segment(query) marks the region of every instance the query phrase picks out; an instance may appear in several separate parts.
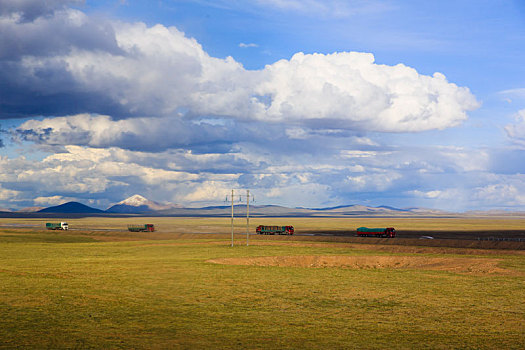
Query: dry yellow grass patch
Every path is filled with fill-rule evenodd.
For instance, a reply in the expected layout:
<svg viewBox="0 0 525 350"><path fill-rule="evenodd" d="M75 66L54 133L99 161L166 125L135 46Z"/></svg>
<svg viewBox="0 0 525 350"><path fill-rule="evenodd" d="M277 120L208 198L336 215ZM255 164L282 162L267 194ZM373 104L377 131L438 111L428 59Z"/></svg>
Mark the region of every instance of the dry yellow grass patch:
<svg viewBox="0 0 525 350"><path fill-rule="evenodd" d="M380 269L384 268L395 269L413 269L446 271L460 273L483 274L515 274L518 272L498 267L499 259L472 258L438 257L398 256L270 256L268 257L227 258L206 260L207 262L219 264L236 265L267 266L294 267L317 268L331 267L355 269Z"/></svg>

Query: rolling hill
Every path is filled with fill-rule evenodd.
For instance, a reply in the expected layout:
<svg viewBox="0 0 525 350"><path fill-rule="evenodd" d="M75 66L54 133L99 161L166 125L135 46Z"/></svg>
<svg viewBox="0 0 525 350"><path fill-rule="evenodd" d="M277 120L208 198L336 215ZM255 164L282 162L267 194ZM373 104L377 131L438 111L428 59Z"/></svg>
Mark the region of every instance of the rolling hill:
<svg viewBox="0 0 525 350"><path fill-rule="evenodd" d="M68 214L66 213L77 214L100 214L105 212L99 209L93 208L78 202L68 202L57 206L54 206L39 210L38 213L63 213Z"/></svg>

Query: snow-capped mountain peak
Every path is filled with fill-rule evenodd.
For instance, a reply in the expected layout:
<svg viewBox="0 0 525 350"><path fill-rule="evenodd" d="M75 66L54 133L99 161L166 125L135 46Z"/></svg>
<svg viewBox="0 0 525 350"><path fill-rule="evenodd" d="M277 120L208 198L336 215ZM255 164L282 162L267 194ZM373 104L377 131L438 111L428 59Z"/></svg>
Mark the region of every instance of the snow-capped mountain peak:
<svg viewBox="0 0 525 350"><path fill-rule="evenodd" d="M132 213L142 213L156 211L166 210L176 208L180 208L180 206L172 203L161 204L150 200L138 194L136 194L108 208L107 212Z"/></svg>
<svg viewBox="0 0 525 350"><path fill-rule="evenodd" d="M137 206L148 205L155 202L153 202L142 196L137 194L134 195L116 204L133 206Z"/></svg>

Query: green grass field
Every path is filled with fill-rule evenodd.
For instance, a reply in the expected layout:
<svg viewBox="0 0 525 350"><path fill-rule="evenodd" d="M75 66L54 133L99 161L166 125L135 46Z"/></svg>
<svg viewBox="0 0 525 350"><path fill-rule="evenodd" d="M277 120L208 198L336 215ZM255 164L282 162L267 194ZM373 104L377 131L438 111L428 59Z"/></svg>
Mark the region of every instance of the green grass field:
<svg viewBox="0 0 525 350"><path fill-rule="evenodd" d="M235 247L230 247L228 234L191 236L192 226L195 232L228 232L229 221L225 219L153 219L162 231L150 237L117 230L125 224L146 221L134 219L89 219L68 220L71 226L84 227L81 231L53 232L42 230L39 225L46 220L34 220L35 228L0 228L0 348L72 349L106 348L137 349L199 349L222 348L253 349L269 348L312 349L423 349L525 349L525 255L523 251L493 251L453 248L375 246L352 243L287 241L251 236L251 246L245 247L245 237L238 234ZM209 259L271 257L297 257L298 262L305 256L352 257L422 257L446 259L475 259L480 262L497 260L498 269L491 271L461 271L427 268L329 267L229 265L210 263ZM344 225L341 221L315 219L319 227ZM97 231L108 226L116 231ZM18 220L9 220L9 224L19 224ZM237 231L242 234L241 222Z"/></svg>

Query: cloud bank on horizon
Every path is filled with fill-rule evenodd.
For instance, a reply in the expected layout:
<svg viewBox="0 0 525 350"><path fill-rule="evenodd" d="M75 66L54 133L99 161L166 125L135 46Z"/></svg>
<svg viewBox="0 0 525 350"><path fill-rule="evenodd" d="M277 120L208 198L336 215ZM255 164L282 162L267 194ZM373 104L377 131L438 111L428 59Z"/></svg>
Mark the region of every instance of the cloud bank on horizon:
<svg viewBox="0 0 525 350"><path fill-rule="evenodd" d="M297 206L322 206L360 202L370 204L418 205L457 210L492 207L522 207L525 203L522 169L502 171L498 161L501 150L436 143L408 145L398 141L402 135L436 134L465 124L469 114L482 106L468 87L449 82L444 73L423 74L405 64L377 64L372 53L340 50L333 53L297 53L251 70L232 57L213 58L198 41L174 26L122 20L85 12L80 1L53 1L19 0L0 3L0 119L12 126L3 132L4 143L23 148L21 156L10 152L0 158L0 208L48 204L74 199L105 207L137 192L157 201L169 201L189 205L210 204L222 200L230 188L251 188L263 202ZM524 109L514 114L514 121L503 128L510 143L519 149L525 144ZM310 6L337 16L349 16L352 6L340 1L322 3L312 0ZM258 5L305 13L304 3L292 1L261 1ZM244 44L241 48L259 49L259 44ZM38 159L26 156L38 150Z"/></svg>

